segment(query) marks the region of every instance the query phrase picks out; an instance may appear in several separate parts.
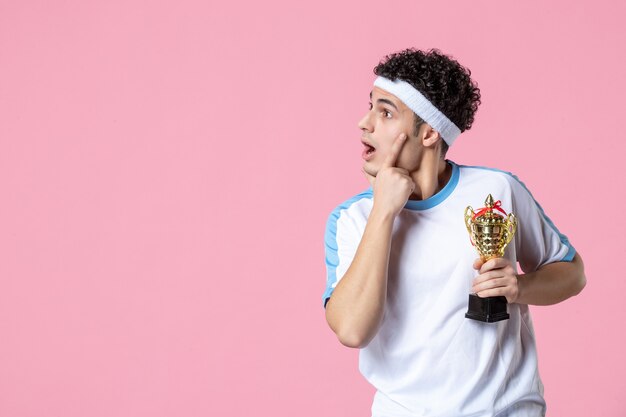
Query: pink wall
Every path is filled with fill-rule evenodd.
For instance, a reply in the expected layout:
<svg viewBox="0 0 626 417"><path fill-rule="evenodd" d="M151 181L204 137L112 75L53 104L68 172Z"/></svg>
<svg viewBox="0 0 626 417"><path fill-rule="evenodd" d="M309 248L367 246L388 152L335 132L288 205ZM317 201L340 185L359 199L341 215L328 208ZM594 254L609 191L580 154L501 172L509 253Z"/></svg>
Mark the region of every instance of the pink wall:
<svg viewBox="0 0 626 417"><path fill-rule="evenodd" d="M325 323L321 301L325 278L322 238L327 215L336 204L367 186L360 173L359 117L367 107L373 67L384 54L409 46L443 49L471 68L484 96L474 128L456 143L449 156L459 163L488 165L511 170L520 176L585 259L589 283L582 295L561 305L533 309L540 352L540 365L551 417L626 416L624 342L626 278L621 264L625 254L623 137L626 60L623 2L606 0L497 2L477 1L406 2L270 1L263 2L151 1L0 1L0 417L260 416L368 416L372 391L357 372L357 352L340 346Z"/></svg>

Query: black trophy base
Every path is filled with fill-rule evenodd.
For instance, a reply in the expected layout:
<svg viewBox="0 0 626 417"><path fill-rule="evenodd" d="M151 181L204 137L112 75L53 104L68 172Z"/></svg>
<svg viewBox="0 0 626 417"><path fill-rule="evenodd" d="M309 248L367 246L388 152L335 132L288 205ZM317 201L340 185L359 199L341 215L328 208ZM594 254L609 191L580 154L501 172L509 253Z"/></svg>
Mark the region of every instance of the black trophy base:
<svg viewBox="0 0 626 417"><path fill-rule="evenodd" d="M470 294L469 297L468 311L465 315L466 318L489 323L509 319L509 315L507 312L507 302L506 297L502 296L494 297L488 297L482 298L475 294Z"/></svg>

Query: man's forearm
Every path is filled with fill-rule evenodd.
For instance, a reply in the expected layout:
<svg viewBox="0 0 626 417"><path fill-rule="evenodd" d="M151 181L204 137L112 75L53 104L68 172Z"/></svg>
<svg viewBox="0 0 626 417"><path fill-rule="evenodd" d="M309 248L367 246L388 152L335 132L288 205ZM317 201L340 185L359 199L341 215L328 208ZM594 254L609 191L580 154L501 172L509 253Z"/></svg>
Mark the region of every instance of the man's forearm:
<svg viewBox="0 0 626 417"><path fill-rule="evenodd" d="M375 335L380 325L385 305L387 290L387 275L394 215L372 211L369 218L361 240L352 263L336 287L326 306L326 319L342 344L351 347L364 347Z"/></svg>
<svg viewBox="0 0 626 417"><path fill-rule="evenodd" d="M558 262L546 265L534 272L520 275L518 279L519 293L516 303L536 305L549 305L558 303L581 292L586 283L583 263L580 256L577 253L571 262Z"/></svg>

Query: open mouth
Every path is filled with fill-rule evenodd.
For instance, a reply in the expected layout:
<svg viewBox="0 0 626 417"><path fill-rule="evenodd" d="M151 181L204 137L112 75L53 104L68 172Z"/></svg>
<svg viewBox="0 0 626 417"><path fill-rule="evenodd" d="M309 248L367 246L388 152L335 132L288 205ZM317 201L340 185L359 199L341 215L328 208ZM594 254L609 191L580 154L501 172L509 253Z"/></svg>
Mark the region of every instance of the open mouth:
<svg viewBox="0 0 626 417"><path fill-rule="evenodd" d="M362 142L364 146L363 154L362 155L363 159L368 160L372 157L376 150L374 147L365 142Z"/></svg>

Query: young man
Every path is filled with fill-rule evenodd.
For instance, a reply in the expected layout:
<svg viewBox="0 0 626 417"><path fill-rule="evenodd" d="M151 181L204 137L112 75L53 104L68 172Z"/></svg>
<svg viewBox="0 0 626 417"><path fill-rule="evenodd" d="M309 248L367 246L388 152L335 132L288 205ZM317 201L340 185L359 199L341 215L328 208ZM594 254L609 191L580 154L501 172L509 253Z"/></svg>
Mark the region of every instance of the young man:
<svg viewBox="0 0 626 417"><path fill-rule="evenodd" d="M487 168L462 166L445 159L446 151L460 133L471 127L481 96L467 69L437 50L423 51L410 49L386 57L373 71L378 75L370 95L370 108L358 125L362 132L364 172L372 187L338 206L330 215L326 230L327 287L323 297L328 324L343 345L360 349L360 371L377 390L371 411L374 417L453 416L533 417L546 415L543 388L538 374L534 334L528 306L555 304L579 293L585 285L582 260L564 235L560 234L522 183L512 174ZM502 208L517 215L519 228L504 257L482 263L470 241L463 219L466 206L482 207L488 193L502 202ZM465 318L469 292L483 297L506 296L510 318L496 323L486 323ZM518 261L524 273L515 270Z"/></svg>

